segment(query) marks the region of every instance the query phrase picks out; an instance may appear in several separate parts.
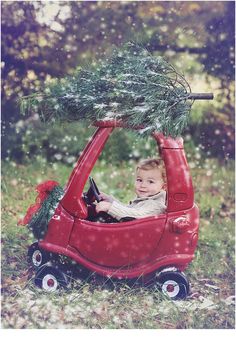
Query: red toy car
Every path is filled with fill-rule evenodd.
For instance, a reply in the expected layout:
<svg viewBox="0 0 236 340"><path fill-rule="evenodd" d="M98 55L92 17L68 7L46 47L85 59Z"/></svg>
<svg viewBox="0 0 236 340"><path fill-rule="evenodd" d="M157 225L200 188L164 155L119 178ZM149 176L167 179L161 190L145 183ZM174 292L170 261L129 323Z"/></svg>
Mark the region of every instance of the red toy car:
<svg viewBox="0 0 236 340"><path fill-rule="evenodd" d="M103 216L104 222L93 220L90 215L90 208L94 200L94 196L97 200L99 192L92 178L90 178L90 188L87 193L83 193L84 187L91 171L112 131L118 127L125 127L123 123L116 121L104 121L96 123L97 129L81 155L68 181L64 195L61 199L48 225L48 229L44 238L30 246L28 255L32 264L37 268L35 282L39 286L48 291L54 291L60 286L68 286L69 280L66 271L70 270L67 265L60 262L60 266L54 264L49 255L63 255L73 260L79 268L85 268L102 276L122 279L149 278L168 296L173 299L186 297L189 292L189 282L183 272L193 258L198 239L199 219L199 212L194 200L192 181L184 151L182 138L174 139L165 137L161 134L154 132L153 137L158 144L160 153L165 165L167 178L167 208L165 213L158 216L149 217L116 223Z"/></svg>

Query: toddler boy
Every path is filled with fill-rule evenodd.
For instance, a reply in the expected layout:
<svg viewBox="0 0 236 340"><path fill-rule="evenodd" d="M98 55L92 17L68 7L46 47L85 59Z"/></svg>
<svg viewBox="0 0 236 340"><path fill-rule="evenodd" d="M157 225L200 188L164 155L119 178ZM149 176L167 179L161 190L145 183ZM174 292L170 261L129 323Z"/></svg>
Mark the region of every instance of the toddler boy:
<svg viewBox="0 0 236 340"><path fill-rule="evenodd" d="M164 190L165 184L165 172L161 161L157 159L147 159L140 162L136 167L135 186L135 192L137 196L129 205L125 205L112 197L103 193L99 197L103 200L96 204L96 212L106 212L113 217L119 220L125 217L140 218L161 214L165 212L166 207L165 203L166 199L166 191Z"/></svg>

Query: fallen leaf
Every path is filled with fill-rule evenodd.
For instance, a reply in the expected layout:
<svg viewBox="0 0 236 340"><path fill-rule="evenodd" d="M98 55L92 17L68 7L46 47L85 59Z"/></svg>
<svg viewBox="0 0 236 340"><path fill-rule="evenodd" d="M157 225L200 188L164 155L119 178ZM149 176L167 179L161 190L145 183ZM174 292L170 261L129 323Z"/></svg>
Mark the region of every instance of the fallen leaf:
<svg viewBox="0 0 236 340"><path fill-rule="evenodd" d="M220 289L220 288L214 285L208 284L206 282L205 286L215 291L219 291Z"/></svg>
<svg viewBox="0 0 236 340"><path fill-rule="evenodd" d="M227 299L222 300L225 304L230 305L235 305L235 296L230 296L226 298Z"/></svg>

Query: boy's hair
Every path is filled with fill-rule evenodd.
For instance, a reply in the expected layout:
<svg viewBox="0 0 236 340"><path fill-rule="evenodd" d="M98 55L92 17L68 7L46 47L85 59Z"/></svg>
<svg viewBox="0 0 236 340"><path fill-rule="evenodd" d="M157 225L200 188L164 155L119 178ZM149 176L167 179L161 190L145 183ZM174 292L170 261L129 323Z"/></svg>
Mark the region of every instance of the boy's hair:
<svg viewBox="0 0 236 340"><path fill-rule="evenodd" d="M162 160L161 159L149 158L147 159L141 160L138 164L137 163L136 172L138 169L147 170L157 169L161 171L162 176L164 184L165 182L166 184L166 174L164 165Z"/></svg>

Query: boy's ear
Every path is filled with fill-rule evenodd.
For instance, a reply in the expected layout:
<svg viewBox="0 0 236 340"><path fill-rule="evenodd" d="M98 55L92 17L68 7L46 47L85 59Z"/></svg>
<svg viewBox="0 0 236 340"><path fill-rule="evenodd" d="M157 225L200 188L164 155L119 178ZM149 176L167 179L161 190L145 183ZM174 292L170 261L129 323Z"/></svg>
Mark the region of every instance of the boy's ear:
<svg viewBox="0 0 236 340"><path fill-rule="evenodd" d="M162 188L163 190L167 190L167 184L165 183L163 183Z"/></svg>

